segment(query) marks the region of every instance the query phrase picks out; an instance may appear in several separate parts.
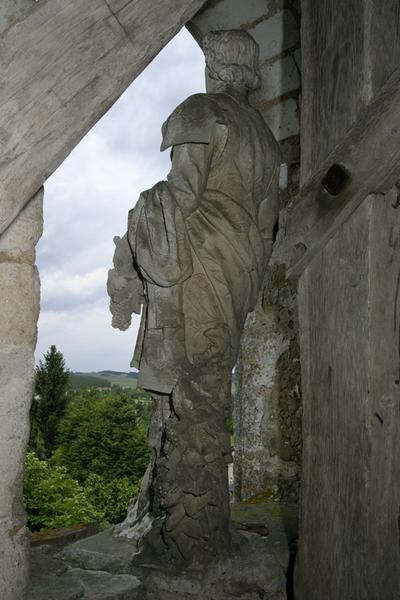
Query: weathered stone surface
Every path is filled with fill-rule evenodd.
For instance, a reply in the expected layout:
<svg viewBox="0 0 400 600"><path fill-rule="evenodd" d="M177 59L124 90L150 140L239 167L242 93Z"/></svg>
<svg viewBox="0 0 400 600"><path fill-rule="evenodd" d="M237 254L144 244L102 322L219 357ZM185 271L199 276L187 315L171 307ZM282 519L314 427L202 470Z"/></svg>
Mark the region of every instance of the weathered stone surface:
<svg viewBox="0 0 400 600"><path fill-rule="evenodd" d="M43 211L42 203L43 195L42 189L28 204L24 210L20 213L18 220L14 222L13 226L8 228L0 237L0 263L5 262L26 263L32 265L35 263L35 246L42 233L43 221L42 213Z"/></svg>
<svg viewBox="0 0 400 600"><path fill-rule="evenodd" d="M126 538L113 536L113 529L108 529L88 538L73 543L67 546L60 552L58 556L73 566L88 570L103 570L110 573L129 574L131 571L131 564L133 556L137 551L136 544Z"/></svg>
<svg viewBox="0 0 400 600"><path fill-rule="evenodd" d="M0 195L1 201L0 232L4 231L45 180L57 167L81 138L161 49L197 11L204 4L204 0L154 0L149 8L147 0L108 3L104 0L69 0L45 0L25 3L8 0L2 7L2 14L6 20L0 43L0 78L3 83L0 102L0 143L1 151L0 174Z"/></svg>
<svg viewBox="0 0 400 600"><path fill-rule="evenodd" d="M273 600L277 597L286 600L286 582L285 571L279 564L275 556L264 539L255 534L246 533L242 536L240 547L234 555L215 562L203 576L188 572L184 574L178 574L149 570L142 572L142 577L147 593L147 600L253 600L259 599L261 595L268 600Z"/></svg>
<svg viewBox="0 0 400 600"><path fill-rule="evenodd" d="M59 556L54 554L55 550L52 546L43 545L31 550L31 583L29 587L28 600L143 600L143 587L139 579L123 570L116 574L96 568L81 569L76 567L72 558L68 564L62 560ZM108 553L114 552L114 564L118 563L121 556L120 549L111 539L107 549ZM94 542L99 544L105 548L105 542L96 535L86 540L88 548L92 549Z"/></svg>
<svg viewBox="0 0 400 600"><path fill-rule="evenodd" d="M131 572L134 576L127 574L120 575L116 574L111 575L97 570L93 561L91 571L68 566L76 555L77 543L63 555L69 558L63 567L59 561L35 549L34 562L36 569L33 588L28 600L50 600L52 596L45 595L49 589L56 591L59 586L60 595L54 594L54 600L70 600L81 597L90 600L128 599L165 600L251 600L263 597L267 600L286 599L286 572L289 560L289 552L284 529L282 523L275 530L271 540L253 533L235 534L236 550L228 557L221 557L207 568L200 571L193 570L179 571L160 565L160 569L150 565L140 566L131 563ZM99 536L86 540L87 547L90 553ZM124 542L134 548L134 542ZM131 595L124 596L126 588ZM68 595L68 580L70 584L70 595ZM81 542L81 551L85 542ZM143 583L141 588L138 579ZM117 556L114 565L119 560Z"/></svg>
<svg viewBox="0 0 400 600"><path fill-rule="evenodd" d="M300 369L295 323L296 297L295 291L286 287L284 275L280 278L276 277L276 266L271 265L269 273L271 278L265 289L263 301L249 317L242 340L241 353L243 357L238 375L237 392L241 400L235 403L235 482L235 497L244 500L257 496L275 500L296 502L298 498L299 478L299 466L301 450L301 425L298 381Z"/></svg>
<svg viewBox="0 0 400 600"><path fill-rule="evenodd" d="M267 15L267 2L264 0L233 0L218 0L215 2L208 2L203 9L201 9L189 23L189 29L200 42L202 37L211 31L243 28L254 21Z"/></svg>
<svg viewBox="0 0 400 600"><path fill-rule="evenodd" d="M260 60L266 60L278 55L299 43L300 38L298 25L291 11L287 10L281 10L272 17L262 21L249 31L260 46Z"/></svg>
<svg viewBox="0 0 400 600"><path fill-rule="evenodd" d="M231 507L231 511L232 519L237 529L260 534L266 542L281 566L287 572L290 560L290 556L295 547L296 540L298 536L299 520L298 514L299 510L298 504L289 504L280 502L255 500L247 502L235 502Z"/></svg>
<svg viewBox="0 0 400 600"><path fill-rule="evenodd" d="M143 600L144 592L141 581L133 575L125 574L114 575L104 571L94 570L87 570L71 567L54 558L47 548L43 547L32 552L32 566L34 573L28 594L27 600Z"/></svg>
<svg viewBox="0 0 400 600"><path fill-rule="evenodd" d="M299 110L296 102L292 97L282 102L261 110L262 115L274 134L277 140L281 141L291 136L298 135L300 130L299 115Z"/></svg>
<svg viewBox="0 0 400 600"><path fill-rule="evenodd" d="M13 24L28 14L37 4L37 0L12 0L10 1L5 1L0 4L0 35L4 34Z"/></svg>
<svg viewBox="0 0 400 600"><path fill-rule="evenodd" d="M136 550L136 542L131 540L116 540L106 531L66 547L60 558L55 558L53 547L46 545L32 549L32 583L29 600L52 600L54 594L54 600L74 600L79 597L86 598L88 585L91 591L94 586L102 585L104 581L110 585L110 591L115 590L115 584L131 586L132 600L137 597L143 600L258 600L262 597L268 600L286 600L285 589L285 575L290 560L289 546L297 534L297 507L277 505L273 503L241 503L233 505L232 514L237 525L248 530L256 524L268 529L268 537L250 533L240 535L234 531L235 549L229 557L222 557L207 568L200 571L193 570L180 572L162 564L159 568L139 566L134 560L125 561L122 556L131 557ZM103 569L108 570L106 563L112 568L114 578L107 579ZM139 587L137 581L132 574L143 582L143 589ZM105 561L101 554L109 556ZM95 595L92 600L100 600ZM125 577L114 577L119 574Z"/></svg>
<svg viewBox="0 0 400 600"><path fill-rule="evenodd" d="M36 342L36 326L39 310L39 281L37 271L34 265L34 247L42 232L42 191L31 200L31 201L20 217L0 238L0 286L2 297L2 309L0 315L0 336L2 343L0 350L0 537L0 597L4 600L16 600L24 596L27 574L27 533L25 527L25 516L22 505L22 482L26 448L29 432L29 411L33 390L33 352Z"/></svg>
<svg viewBox="0 0 400 600"><path fill-rule="evenodd" d="M48 545L44 545L35 549L31 548L30 557L31 576L28 591L27 600L78 600L83 598L84 590L83 586L77 579L73 580L68 571L71 569L59 559L54 557L54 549Z"/></svg>
<svg viewBox="0 0 400 600"><path fill-rule="evenodd" d="M299 71L292 57L288 56L271 64L264 64L261 68L261 87L251 95L251 100L252 104L260 104L271 100L289 92L299 89L300 83Z"/></svg>
<svg viewBox="0 0 400 600"><path fill-rule="evenodd" d="M142 600L143 596L143 587L141 582L137 577L130 575L114 575L100 571L87 571L79 569L69 569L64 576L70 577L72 581L77 581L82 586L84 591L83 598L86 600Z"/></svg>

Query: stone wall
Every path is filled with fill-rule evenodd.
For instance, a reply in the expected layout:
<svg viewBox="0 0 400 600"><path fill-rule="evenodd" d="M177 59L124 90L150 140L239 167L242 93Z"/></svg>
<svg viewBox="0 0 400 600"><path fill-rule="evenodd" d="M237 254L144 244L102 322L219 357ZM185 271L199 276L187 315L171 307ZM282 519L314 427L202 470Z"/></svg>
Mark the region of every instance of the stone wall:
<svg viewBox="0 0 400 600"><path fill-rule="evenodd" d="M286 283L285 265L279 258L279 233L278 241L267 275L266 284L255 311L249 316L243 337L241 356L236 372L235 425L235 492L238 500L259 497L292 502L298 500L301 440L300 371L298 343L297 310L297 290ZM189 29L199 43L208 31L220 29L243 28L251 33L260 46L262 85L251 97L252 104L258 108L276 136L282 149L281 193L282 219L287 201L298 190L300 153L299 122L299 102L301 79L300 36L300 1L282 0L210 0L188 25Z"/></svg>
<svg viewBox="0 0 400 600"><path fill-rule="evenodd" d="M2 294L2 306L0 314L0 483L0 599L5 600L23 599L26 584L28 541L22 499L22 487L26 448L29 432L29 409L33 392L33 379L34 367L33 352L36 342L37 329L36 325L39 312L39 279L35 263L35 246L42 233L42 190L28 204L13 223L0 238L0 287Z"/></svg>

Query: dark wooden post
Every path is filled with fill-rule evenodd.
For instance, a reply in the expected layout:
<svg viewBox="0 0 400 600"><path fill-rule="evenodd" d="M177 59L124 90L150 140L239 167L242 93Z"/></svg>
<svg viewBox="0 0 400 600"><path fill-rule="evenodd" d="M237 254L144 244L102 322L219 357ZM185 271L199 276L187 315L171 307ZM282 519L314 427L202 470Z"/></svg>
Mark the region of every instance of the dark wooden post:
<svg viewBox="0 0 400 600"><path fill-rule="evenodd" d="M400 74L398 60L400 41L400 10L398 0L303 0L302 46L303 66L302 147L302 192L289 211L287 244L293 251L291 275L299 277L299 293L304 415L303 485L299 547L295 577L296 600L398 600L400 596L400 549L399 514L400 502L400 211L396 183L400 178ZM338 194L323 190L323 176L333 164L341 165L350 176Z"/></svg>
<svg viewBox="0 0 400 600"><path fill-rule="evenodd" d="M296 579L298 600L396 600L400 593L399 515L400 489L400 209L392 207L397 197L394 193L369 196L311 263L300 278L299 293L304 411L303 501L300 546Z"/></svg>

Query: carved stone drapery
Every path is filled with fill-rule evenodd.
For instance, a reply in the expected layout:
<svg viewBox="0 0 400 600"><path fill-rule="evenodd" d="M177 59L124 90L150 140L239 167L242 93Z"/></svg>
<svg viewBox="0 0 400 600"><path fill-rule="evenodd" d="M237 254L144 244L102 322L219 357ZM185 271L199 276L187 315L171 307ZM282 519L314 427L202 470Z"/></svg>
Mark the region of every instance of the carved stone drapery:
<svg viewBox="0 0 400 600"><path fill-rule="evenodd" d="M167 179L142 194L135 208L130 211L127 235L115 239L114 269L110 270L108 284L114 326L127 329L131 316L143 303L141 327L132 365L140 369L139 384L153 394L154 406L150 435L153 458L143 482L141 495L122 526L117 529L120 534L138 539L142 560L156 559L181 564L203 563L228 550L230 545L227 464L231 461L230 439L227 427L230 403L231 373L237 358L240 338L247 315L255 306L272 248L273 229L277 218L280 155L277 143L259 113L248 104L247 92L258 84L258 48L252 37L242 31L210 33L203 41L212 93L192 95L176 109L163 126L162 149L172 147L172 167Z"/></svg>

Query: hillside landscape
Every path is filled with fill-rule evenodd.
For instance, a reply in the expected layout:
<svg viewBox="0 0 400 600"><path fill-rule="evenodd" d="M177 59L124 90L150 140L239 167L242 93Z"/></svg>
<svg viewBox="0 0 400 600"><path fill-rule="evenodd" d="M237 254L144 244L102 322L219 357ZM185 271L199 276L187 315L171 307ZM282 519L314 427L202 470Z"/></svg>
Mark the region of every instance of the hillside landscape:
<svg viewBox="0 0 400 600"><path fill-rule="evenodd" d="M92 372L71 372L69 379L69 386L74 389L87 388L87 387L108 389L115 385L125 388L134 389L137 385L138 371L122 372L110 370L102 370L104 371Z"/></svg>

